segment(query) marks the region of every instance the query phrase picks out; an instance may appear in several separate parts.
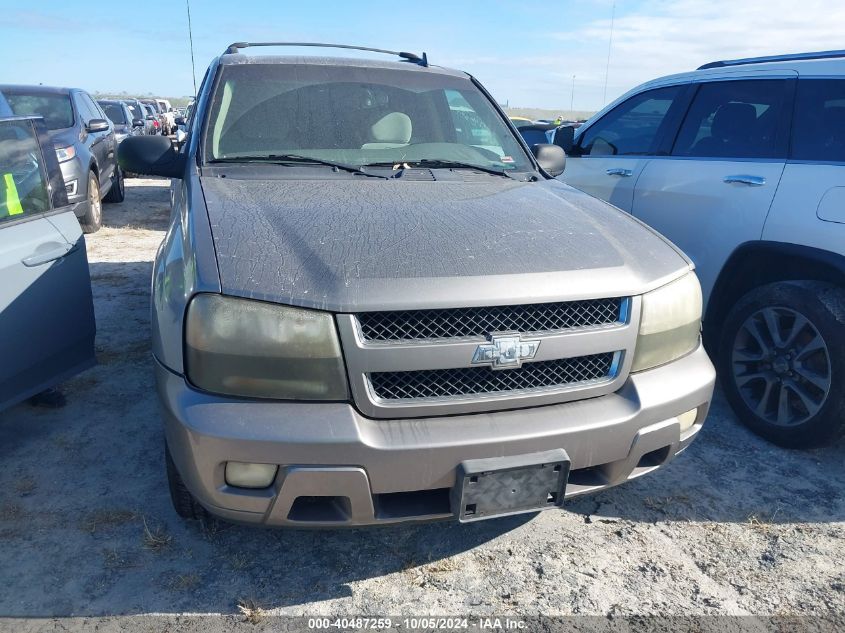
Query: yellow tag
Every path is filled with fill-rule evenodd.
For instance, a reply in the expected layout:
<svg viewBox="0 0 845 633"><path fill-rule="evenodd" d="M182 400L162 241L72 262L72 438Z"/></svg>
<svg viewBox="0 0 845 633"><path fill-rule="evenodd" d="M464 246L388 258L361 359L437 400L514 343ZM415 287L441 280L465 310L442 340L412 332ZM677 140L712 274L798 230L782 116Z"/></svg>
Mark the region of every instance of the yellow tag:
<svg viewBox="0 0 845 633"><path fill-rule="evenodd" d="M4 175L4 180L6 192L5 196L6 198L5 202L9 216L19 215L24 213L12 174L8 173Z"/></svg>

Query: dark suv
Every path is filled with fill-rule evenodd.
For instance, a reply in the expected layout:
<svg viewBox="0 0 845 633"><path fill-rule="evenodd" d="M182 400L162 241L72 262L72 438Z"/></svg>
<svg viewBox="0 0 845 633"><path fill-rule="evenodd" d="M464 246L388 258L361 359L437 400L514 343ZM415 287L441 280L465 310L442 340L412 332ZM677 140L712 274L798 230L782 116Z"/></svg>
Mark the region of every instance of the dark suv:
<svg viewBox="0 0 845 633"><path fill-rule="evenodd" d="M103 111L87 92L83 90L40 86L17 86L3 85L0 89L15 115L38 115L44 118L50 140L54 144L62 172L69 201L85 232L92 233L100 228L102 219L101 202L121 202L124 198L123 176L116 164L116 145L114 128Z"/></svg>

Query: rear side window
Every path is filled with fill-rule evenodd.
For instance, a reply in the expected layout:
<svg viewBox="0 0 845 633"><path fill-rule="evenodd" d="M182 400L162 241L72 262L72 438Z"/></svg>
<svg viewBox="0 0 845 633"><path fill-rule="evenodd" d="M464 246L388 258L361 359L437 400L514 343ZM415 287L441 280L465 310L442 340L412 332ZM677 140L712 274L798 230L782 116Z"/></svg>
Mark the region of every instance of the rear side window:
<svg viewBox="0 0 845 633"><path fill-rule="evenodd" d="M672 154L676 156L727 158L774 158L783 156L779 141L779 131L786 93L787 80L740 80L705 83L700 86L679 132Z"/></svg>
<svg viewBox="0 0 845 633"><path fill-rule="evenodd" d="M845 80L811 79L800 79L798 86L791 145L792 149L790 158L797 160L804 160L826 162L845 162Z"/></svg>
<svg viewBox="0 0 845 633"><path fill-rule="evenodd" d="M127 104L127 107L129 110L133 119L144 119L144 114L141 110L138 105L134 104Z"/></svg>
<svg viewBox="0 0 845 633"><path fill-rule="evenodd" d="M49 196L43 161L35 130L30 121L8 121L0 121L0 226L6 221L19 219L26 215L44 212L50 209Z"/></svg>
<svg viewBox="0 0 845 633"><path fill-rule="evenodd" d="M579 142L579 154L593 156L621 155L648 155L654 153L660 140L660 133L664 122L675 99L679 97L684 87L680 85L646 91L630 98L618 106L586 130Z"/></svg>

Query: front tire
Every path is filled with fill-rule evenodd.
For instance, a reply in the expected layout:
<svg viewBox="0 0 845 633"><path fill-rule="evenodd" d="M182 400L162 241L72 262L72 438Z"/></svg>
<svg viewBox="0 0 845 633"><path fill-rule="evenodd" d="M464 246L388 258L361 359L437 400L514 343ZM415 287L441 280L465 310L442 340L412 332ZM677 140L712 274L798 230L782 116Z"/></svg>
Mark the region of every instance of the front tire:
<svg viewBox="0 0 845 633"><path fill-rule="evenodd" d="M176 468L170 453L169 449L165 446L165 455L167 476L170 495L172 504L178 516L185 519L203 519L208 516L207 512L195 498L185 485Z"/></svg>
<svg viewBox="0 0 845 633"><path fill-rule="evenodd" d="M112 186L104 199L105 202L110 203L119 203L124 201L125 197L125 183L124 181L125 175L122 169L118 165L115 169Z"/></svg>
<svg viewBox="0 0 845 633"><path fill-rule="evenodd" d="M102 219L102 202L100 196L100 190L97 176L93 171L89 171L88 180L86 208L84 215L79 219L82 230L86 234L96 233L101 227Z"/></svg>
<svg viewBox="0 0 845 633"><path fill-rule="evenodd" d="M728 400L740 420L751 430L773 443L790 448L809 448L829 445L845 433L845 368L845 292L836 286L814 281L786 281L758 287L742 297L728 313L722 333L718 356L720 378Z"/></svg>

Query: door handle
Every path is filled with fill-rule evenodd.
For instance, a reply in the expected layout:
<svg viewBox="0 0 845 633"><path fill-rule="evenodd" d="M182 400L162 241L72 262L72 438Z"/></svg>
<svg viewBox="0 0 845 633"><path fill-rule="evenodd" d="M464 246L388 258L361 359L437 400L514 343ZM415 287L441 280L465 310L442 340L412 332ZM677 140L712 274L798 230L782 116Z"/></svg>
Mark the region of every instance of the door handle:
<svg viewBox="0 0 845 633"><path fill-rule="evenodd" d="M726 176L723 180L727 184L738 183L754 186L762 186L766 184L766 179L765 177L750 175L732 175Z"/></svg>
<svg viewBox="0 0 845 633"><path fill-rule="evenodd" d="M606 170L606 174L608 175L624 177L629 177L633 174L632 170L623 168L611 168Z"/></svg>
<svg viewBox="0 0 845 633"><path fill-rule="evenodd" d="M22 260L23 264L28 267L35 267L61 258L67 255L73 249L73 245L67 243L61 244L53 242L42 245L50 248L43 250L36 250L36 252Z"/></svg>

